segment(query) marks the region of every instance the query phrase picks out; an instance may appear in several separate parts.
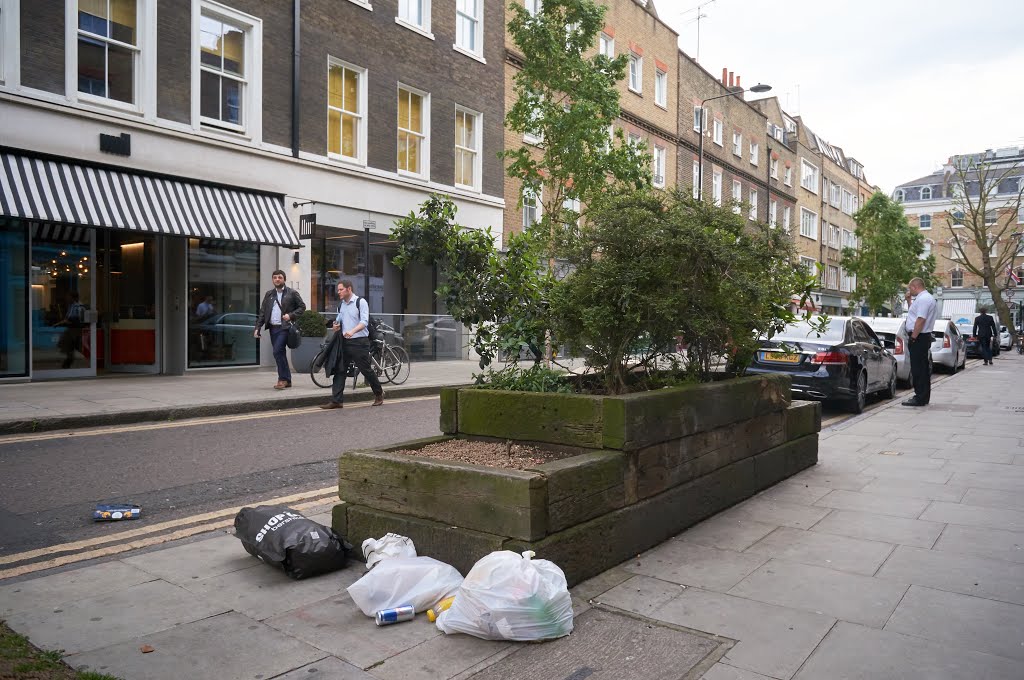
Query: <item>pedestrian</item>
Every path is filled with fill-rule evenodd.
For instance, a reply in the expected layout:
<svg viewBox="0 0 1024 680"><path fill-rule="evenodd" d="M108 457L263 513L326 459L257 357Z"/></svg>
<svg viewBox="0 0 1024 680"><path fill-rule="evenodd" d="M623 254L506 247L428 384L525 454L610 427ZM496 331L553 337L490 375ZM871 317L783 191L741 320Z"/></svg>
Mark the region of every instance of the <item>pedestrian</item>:
<svg viewBox="0 0 1024 680"><path fill-rule="evenodd" d="M86 325L87 309L80 301L80 293L72 291L70 295L70 304L64 319L59 323L65 327L58 341L58 347L66 355L61 367L66 369L71 367L74 361L74 355L76 351L81 352L82 328Z"/></svg>
<svg viewBox="0 0 1024 680"><path fill-rule="evenodd" d="M285 286L285 273L281 270L275 270L272 274L273 288L266 293L261 304L254 331L254 337L259 339L263 328L269 328L274 357L277 365L278 380L274 387L279 390L291 387L291 375L287 357L287 328L306 308L300 294L295 290Z"/></svg>
<svg viewBox="0 0 1024 680"><path fill-rule="evenodd" d="M383 390L371 364L369 334L368 330L369 318L368 302L353 293L351 280L344 279L337 284L337 290L339 301L339 311L333 326L334 332L342 334L344 360L339 368L333 372L332 389L332 400L320 407L324 409L343 408L343 395L347 374L343 367L354 363L375 396L372 406L382 405L384 400Z"/></svg>
<svg viewBox="0 0 1024 680"><path fill-rule="evenodd" d="M199 321L203 320L215 313L214 296L206 296L203 301L198 304L196 310L196 316Z"/></svg>
<svg viewBox="0 0 1024 680"><path fill-rule="evenodd" d="M915 396L901 403L906 406L927 406L930 400L930 383L931 375L929 358L929 352L932 342L932 331L936 317L936 303L932 295L926 290L924 280L915 276L909 283L906 298L908 309L906 324L909 334L909 351Z"/></svg>
<svg viewBox="0 0 1024 680"><path fill-rule="evenodd" d="M987 307L983 306L980 309L980 314L975 318L972 333L977 339L980 352L984 361L983 365L992 365L992 360L993 354L992 347L993 339L996 335L996 328L993 318L987 314Z"/></svg>

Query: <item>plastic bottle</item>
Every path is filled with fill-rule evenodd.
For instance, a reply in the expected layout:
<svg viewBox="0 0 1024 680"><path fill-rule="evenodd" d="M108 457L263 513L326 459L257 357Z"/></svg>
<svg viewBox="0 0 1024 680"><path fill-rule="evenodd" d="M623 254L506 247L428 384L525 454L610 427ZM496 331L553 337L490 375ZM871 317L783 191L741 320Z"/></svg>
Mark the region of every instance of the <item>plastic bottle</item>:
<svg viewBox="0 0 1024 680"><path fill-rule="evenodd" d="M430 622L435 622L440 613L450 608L453 602L455 596L450 596L445 598L432 608L427 610L427 617Z"/></svg>

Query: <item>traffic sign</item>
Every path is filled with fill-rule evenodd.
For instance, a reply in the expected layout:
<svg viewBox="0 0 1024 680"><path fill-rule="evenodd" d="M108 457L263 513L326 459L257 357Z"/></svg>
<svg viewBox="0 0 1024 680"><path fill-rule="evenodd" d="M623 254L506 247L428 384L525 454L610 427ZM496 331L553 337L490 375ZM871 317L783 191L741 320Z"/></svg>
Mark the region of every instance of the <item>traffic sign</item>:
<svg viewBox="0 0 1024 680"><path fill-rule="evenodd" d="M1013 289L1005 289L1002 291L1004 300L1008 302L1014 298L1015 292Z"/></svg>

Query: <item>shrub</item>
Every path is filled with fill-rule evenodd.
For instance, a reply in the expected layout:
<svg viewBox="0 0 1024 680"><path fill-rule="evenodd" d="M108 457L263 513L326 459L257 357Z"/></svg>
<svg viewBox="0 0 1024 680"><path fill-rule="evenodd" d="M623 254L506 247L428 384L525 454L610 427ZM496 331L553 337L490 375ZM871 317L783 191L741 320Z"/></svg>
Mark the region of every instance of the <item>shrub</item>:
<svg viewBox="0 0 1024 680"><path fill-rule="evenodd" d="M321 313L308 309L298 316L295 322L299 329L300 333L303 337L314 337L323 338L326 334L327 325L325 317Z"/></svg>

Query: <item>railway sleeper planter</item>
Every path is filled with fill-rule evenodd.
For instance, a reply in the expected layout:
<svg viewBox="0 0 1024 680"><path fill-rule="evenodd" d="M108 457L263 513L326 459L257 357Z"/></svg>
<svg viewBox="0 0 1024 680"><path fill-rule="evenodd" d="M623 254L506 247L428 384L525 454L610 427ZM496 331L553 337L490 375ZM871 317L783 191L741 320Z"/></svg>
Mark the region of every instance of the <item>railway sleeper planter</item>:
<svg viewBox="0 0 1024 680"><path fill-rule="evenodd" d="M334 507L333 526L354 544L392 531L411 537L419 552L450 563L464 573L481 557L495 549L530 550L561 565L571 585L587 579L816 463L821 412L817 402L790 402L789 377L767 375L618 396L561 395L455 388L441 392L441 436L403 443L383 450L347 451L339 457L339 497L343 502ZM558 452L563 457L522 471L396 453L451 439L515 440Z"/></svg>

